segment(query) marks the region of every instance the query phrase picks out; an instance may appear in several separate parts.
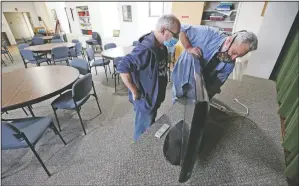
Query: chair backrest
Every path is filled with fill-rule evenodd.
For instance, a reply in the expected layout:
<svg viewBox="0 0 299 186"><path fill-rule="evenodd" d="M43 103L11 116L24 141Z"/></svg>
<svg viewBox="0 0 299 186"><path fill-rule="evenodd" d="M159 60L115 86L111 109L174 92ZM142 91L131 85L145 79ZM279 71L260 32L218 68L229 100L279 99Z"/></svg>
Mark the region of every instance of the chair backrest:
<svg viewBox="0 0 299 186"><path fill-rule="evenodd" d="M8 45L7 42L5 40L2 42L2 45L6 50Z"/></svg>
<svg viewBox="0 0 299 186"><path fill-rule="evenodd" d="M87 61L83 59L75 58L71 60L70 65L71 66L75 68L79 71L80 74L85 75L89 73L90 72L89 67L89 65Z"/></svg>
<svg viewBox="0 0 299 186"><path fill-rule="evenodd" d="M76 102L81 100L87 96L90 92L92 89L92 77L91 73L88 73L74 83L72 87L72 96L74 100Z"/></svg>
<svg viewBox="0 0 299 186"><path fill-rule="evenodd" d="M104 47L105 50L112 48L116 48L117 47L115 43L107 43L109 44L105 44Z"/></svg>
<svg viewBox="0 0 299 186"><path fill-rule="evenodd" d="M101 45L102 45L102 40L100 36L97 32L92 32L92 38L96 40L97 40L98 44Z"/></svg>
<svg viewBox="0 0 299 186"><path fill-rule="evenodd" d="M139 42L138 41L134 41L133 44L133 46L137 46Z"/></svg>
<svg viewBox="0 0 299 186"><path fill-rule="evenodd" d="M39 45L44 44L44 39L40 37L33 37L32 42L33 45Z"/></svg>
<svg viewBox="0 0 299 186"><path fill-rule="evenodd" d="M18 47L19 51L21 49L27 48L25 47L29 47L29 44L24 44L26 43L23 44L19 44Z"/></svg>
<svg viewBox="0 0 299 186"><path fill-rule="evenodd" d="M51 43L63 43L64 41L60 38L58 39L53 39L52 38Z"/></svg>
<svg viewBox="0 0 299 186"><path fill-rule="evenodd" d="M88 61L94 60L95 58L94 52L92 48L88 48L87 50L86 48L86 52L88 59Z"/></svg>
<svg viewBox="0 0 299 186"><path fill-rule="evenodd" d="M36 60L34 57L34 55L32 51L30 50L20 49L20 54L22 55L23 59L30 61Z"/></svg>
<svg viewBox="0 0 299 186"><path fill-rule="evenodd" d="M114 67L116 67L116 70L119 63L120 63L123 58L124 57L118 57L114 59L113 62Z"/></svg>
<svg viewBox="0 0 299 186"><path fill-rule="evenodd" d="M167 47L168 53L172 54L173 56L175 53L175 48L176 50L175 46L171 47Z"/></svg>
<svg viewBox="0 0 299 186"><path fill-rule="evenodd" d="M73 38L72 43L76 43L81 42L79 40L75 39L74 40Z"/></svg>
<svg viewBox="0 0 299 186"><path fill-rule="evenodd" d="M75 44L75 50L77 54L81 54L82 50L82 43L79 42Z"/></svg>
<svg viewBox="0 0 299 186"><path fill-rule="evenodd" d="M56 59L65 58L69 56L69 51L68 47L64 46L60 47L56 47L51 50L52 55L54 59Z"/></svg>
<svg viewBox="0 0 299 186"><path fill-rule="evenodd" d="M96 40L97 38L98 33L96 32L92 32L92 38Z"/></svg>
<svg viewBox="0 0 299 186"><path fill-rule="evenodd" d="M52 41L54 39L61 39L63 38L59 35L53 35L52 37Z"/></svg>

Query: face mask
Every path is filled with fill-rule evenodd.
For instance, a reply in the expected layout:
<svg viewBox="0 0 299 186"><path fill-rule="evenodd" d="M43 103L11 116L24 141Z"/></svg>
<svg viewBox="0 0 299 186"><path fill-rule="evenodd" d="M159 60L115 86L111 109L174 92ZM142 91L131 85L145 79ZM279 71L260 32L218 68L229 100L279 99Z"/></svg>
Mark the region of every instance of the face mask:
<svg viewBox="0 0 299 186"><path fill-rule="evenodd" d="M218 58L220 62L228 63L232 63L233 61L231 57L228 53L227 51L229 50L226 51L224 52L220 52L217 54L217 58Z"/></svg>
<svg viewBox="0 0 299 186"><path fill-rule="evenodd" d="M237 35L235 35L228 49L224 52L218 52L217 57L219 60L220 61L226 63L232 63L233 61L231 57L228 53L228 51L232 45ZM244 32L248 32L245 30L243 30L241 31L235 33Z"/></svg>
<svg viewBox="0 0 299 186"><path fill-rule="evenodd" d="M171 37L168 41L164 41L164 43L163 44L167 47L173 47L178 41L179 40L173 37Z"/></svg>

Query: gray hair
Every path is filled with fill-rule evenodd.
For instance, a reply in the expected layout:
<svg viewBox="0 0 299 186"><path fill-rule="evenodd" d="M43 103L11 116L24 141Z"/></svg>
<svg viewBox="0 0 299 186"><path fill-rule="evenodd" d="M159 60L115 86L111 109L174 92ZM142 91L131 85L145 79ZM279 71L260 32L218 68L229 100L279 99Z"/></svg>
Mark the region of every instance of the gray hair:
<svg viewBox="0 0 299 186"><path fill-rule="evenodd" d="M240 43L245 43L249 44L249 52L257 49L258 44L258 40L256 35L252 32L240 32L236 33L237 37L236 35L235 41L239 42Z"/></svg>
<svg viewBox="0 0 299 186"><path fill-rule="evenodd" d="M164 27L168 29L170 29L175 25L173 24L178 24L180 27L180 22L177 17L173 16L175 15L167 14L169 15L164 15L159 18L156 24L156 31L161 31L162 27Z"/></svg>

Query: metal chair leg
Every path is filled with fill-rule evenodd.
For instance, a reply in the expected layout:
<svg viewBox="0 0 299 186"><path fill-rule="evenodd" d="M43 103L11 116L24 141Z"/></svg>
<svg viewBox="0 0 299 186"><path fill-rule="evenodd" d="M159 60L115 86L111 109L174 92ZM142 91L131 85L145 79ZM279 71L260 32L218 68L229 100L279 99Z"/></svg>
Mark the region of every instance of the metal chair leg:
<svg viewBox="0 0 299 186"><path fill-rule="evenodd" d="M3 63L6 67L7 66L5 62L1 59L2 65Z"/></svg>
<svg viewBox="0 0 299 186"><path fill-rule="evenodd" d="M35 117L35 116L32 110L32 108L29 104L29 106L27 106L32 116Z"/></svg>
<svg viewBox="0 0 299 186"><path fill-rule="evenodd" d="M28 114L24 108L22 106L22 109L27 116L28 116Z"/></svg>
<svg viewBox="0 0 299 186"><path fill-rule="evenodd" d="M116 75L114 75L114 79L115 89L115 94L116 92Z"/></svg>
<svg viewBox="0 0 299 186"><path fill-rule="evenodd" d="M111 74L110 65L108 63L108 66L110 74Z"/></svg>
<svg viewBox="0 0 299 186"><path fill-rule="evenodd" d="M95 65L94 67L96 72L96 76L97 74L97 70Z"/></svg>
<svg viewBox="0 0 299 186"><path fill-rule="evenodd" d="M58 109L55 109L52 105L52 108L54 112L55 117L58 125L59 131L61 131L60 123L59 122L56 111Z"/></svg>
<svg viewBox="0 0 299 186"><path fill-rule="evenodd" d="M93 81L92 80L93 91L94 89L94 94L92 94L95 98L99 109L100 111L100 113L102 113L98 100L98 99L95 89Z"/></svg>
<svg viewBox="0 0 299 186"><path fill-rule="evenodd" d="M76 110L78 114L82 127L85 135L86 135L85 127L84 126L80 113L79 108L76 107Z"/></svg>
<svg viewBox="0 0 299 186"><path fill-rule="evenodd" d="M108 80L107 73L106 66L105 64L104 67L103 65L105 72L107 82Z"/></svg>
<svg viewBox="0 0 299 186"><path fill-rule="evenodd" d="M26 142L36 157L42 166L49 177L51 176L50 172L48 170L38 154L35 150L34 147L30 142L24 134L23 137Z"/></svg>
<svg viewBox="0 0 299 186"><path fill-rule="evenodd" d="M56 127L52 121L51 125L51 129L55 132L54 133L58 134L60 138L64 144L65 146L66 144L66 143L59 132L58 131Z"/></svg>
<svg viewBox="0 0 299 186"><path fill-rule="evenodd" d="M12 56L8 50L8 55L11 60L12 64L14 60Z"/></svg>

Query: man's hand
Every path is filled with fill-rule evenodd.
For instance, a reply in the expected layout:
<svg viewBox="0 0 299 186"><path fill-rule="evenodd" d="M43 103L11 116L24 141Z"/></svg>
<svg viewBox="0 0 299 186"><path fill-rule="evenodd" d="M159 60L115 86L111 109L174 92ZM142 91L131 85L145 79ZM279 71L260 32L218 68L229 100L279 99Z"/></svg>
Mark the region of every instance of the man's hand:
<svg viewBox="0 0 299 186"><path fill-rule="evenodd" d="M134 100L139 100L141 96L141 95L140 91L136 88L135 89L131 91L133 96L133 100L136 101Z"/></svg>
<svg viewBox="0 0 299 186"><path fill-rule="evenodd" d="M193 54L199 58L202 57L202 53L200 48L198 47L191 47L187 49L187 52L191 54Z"/></svg>

